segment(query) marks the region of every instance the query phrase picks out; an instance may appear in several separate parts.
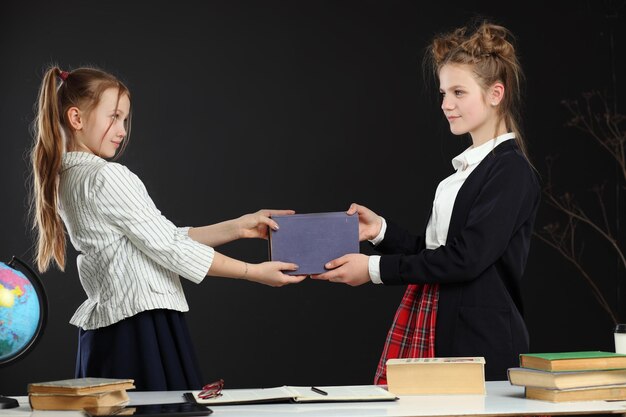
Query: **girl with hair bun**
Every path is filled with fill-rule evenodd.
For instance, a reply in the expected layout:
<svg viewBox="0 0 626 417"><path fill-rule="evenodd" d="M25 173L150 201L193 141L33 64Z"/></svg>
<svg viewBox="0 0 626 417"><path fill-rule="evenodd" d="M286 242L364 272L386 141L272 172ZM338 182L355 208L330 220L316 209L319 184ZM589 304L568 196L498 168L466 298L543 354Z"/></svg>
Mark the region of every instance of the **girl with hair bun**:
<svg viewBox="0 0 626 417"><path fill-rule="evenodd" d="M533 226L540 198L539 181L529 160L520 129L520 91L523 75L515 50L511 33L504 27L488 22L483 22L474 28L463 27L434 37L427 51L424 62L438 80L443 114L454 135L470 134L472 145L451 161L455 172L440 182L435 193L433 207L424 232L416 236L364 206L353 203L346 213L359 215L359 240L369 240L382 255L348 254L325 265L330 270L313 278L356 285L372 282L378 284L408 286L388 334L375 377L375 384L386 384L385 360L393 358L484 356L486 361L485 374L487 380L505 380L507 368L519 365L518 355L529 350L529 338L523 317L521 282L528 256Z"/></svg>
<svg viewBox="0 0 626 417"><path fill-rule="evenodd" d="M207 275L249 280L273 286L300 282L305 276L289 276L282 271L297 269L297 265L283 262L246 263L220 254L213 247L241 238L267 238L268 227L278 228L269 215L294 213L290 210L263 210L220 223L201 227L177 227L160 213L149 196L143 182L125 166L108 160L118 156L127 143L130 130L131 96L128 88L113 75L94 68L79 68L67 73L54 66L46 71L40 88L32 154L34 222L38 236L37 265L43 273L53 261L62 271L65 266L65 231L79 254L77 261L79 278L88 298L69 321L79 328L75 377L132 378L139 391L193 390L202 388L203 382L184 315L188 308L179 275L197 284Z"/></svg>

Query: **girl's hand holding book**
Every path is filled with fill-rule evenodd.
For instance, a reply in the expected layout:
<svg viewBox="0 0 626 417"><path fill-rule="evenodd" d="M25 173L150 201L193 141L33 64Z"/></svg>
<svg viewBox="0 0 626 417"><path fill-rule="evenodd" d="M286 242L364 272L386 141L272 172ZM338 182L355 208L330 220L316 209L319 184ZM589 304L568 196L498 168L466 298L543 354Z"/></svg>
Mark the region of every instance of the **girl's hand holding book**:
<svg viewBox="0 0 626 417"><path fill-rule="evenodd" d="M282 262L271 261L258 264L249 264L249 268L245 276L241 277L250 281L256 282L275 287L285 286L283 285L298 283L305 279L307 275L288 275L282 272L285 271L293 271L298 269L297 264Z"/></svg>
<svg viewBox="0 0 626 417"><path fill-rule="evenodd" d="M262 209L254 213L244 215L236 219L238 229L240 238L257 238L268 239L268 227L270 227L274 230L278 230L278 225L275 221L271 219L271 215L288 215L296 213L292 210Z"/></svg>

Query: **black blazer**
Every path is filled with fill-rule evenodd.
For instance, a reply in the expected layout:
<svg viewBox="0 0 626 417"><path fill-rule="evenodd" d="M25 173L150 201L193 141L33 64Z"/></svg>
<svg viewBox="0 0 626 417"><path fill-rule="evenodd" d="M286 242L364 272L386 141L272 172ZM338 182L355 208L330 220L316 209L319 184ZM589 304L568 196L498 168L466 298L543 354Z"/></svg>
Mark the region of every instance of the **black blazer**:
<svg viewBox="0 0 626 417"><path fill-rule="evenodd" d="M529 350L529 336L524 322L521 292L521 281L528 255L533 226L540 198L540 187L534 171L513 139L499 145L483 159L462 185L454 203L446 245L433 250L426 249L424 234L416 237L390 221L383 241L375 248L382 253L380 264L381 278L384 284L441 283L436 326L435 354L439 357L460 356L484 356L486 361L486 380L506 380L506 368L519 366L518 355Z"/></svg>

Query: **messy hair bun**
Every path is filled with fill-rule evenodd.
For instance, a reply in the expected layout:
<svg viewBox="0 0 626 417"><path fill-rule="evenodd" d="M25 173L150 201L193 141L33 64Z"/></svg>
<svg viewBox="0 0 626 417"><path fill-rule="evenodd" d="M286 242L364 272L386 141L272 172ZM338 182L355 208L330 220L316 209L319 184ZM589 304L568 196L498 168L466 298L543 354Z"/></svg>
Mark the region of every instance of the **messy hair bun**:
<svg viewBox="0 0 626 417"><path fill-rule="evenodd" d="M502 26L497 25L486 22L484 22L472 32L468 34L468 27L458 28L452 32L435 37L432 42L431 48L432 58L437 70L448 61L459 63L477 63L492 56L509 61L516 60L515 51L513 44L513 36L510 31ZM458 62L462 57L462 62Z"/></svg>

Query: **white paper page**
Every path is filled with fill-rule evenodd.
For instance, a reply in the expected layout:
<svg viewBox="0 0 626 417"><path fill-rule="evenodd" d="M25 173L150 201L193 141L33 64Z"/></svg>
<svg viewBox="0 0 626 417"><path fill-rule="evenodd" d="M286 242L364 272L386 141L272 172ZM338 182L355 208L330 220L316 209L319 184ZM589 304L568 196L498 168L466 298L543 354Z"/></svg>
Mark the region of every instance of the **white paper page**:
<svg viewBox="0 0 626 417"><path fill-rule="evenodd" d="M208 399L197 398L200 391L192 391L192 392L198 403L207 405L214 404L248 402L258 402L276 399L290 399L294 396L291 391L285 387L278 387L274 388L242 389L231 389L223 390L221 396Z"/></svg>
<svg viewBox="0 0 626 417"><path fill-rule="evenodd" d="M315 386L329 395L324 395L314 392L310 386L291 386L287 387L293 392L297 402L310 401L327 401L350 400L357 401L362 400L385 399L392 399L396 396L381 387L373 385L366 385L362 386Z"/></svg>

